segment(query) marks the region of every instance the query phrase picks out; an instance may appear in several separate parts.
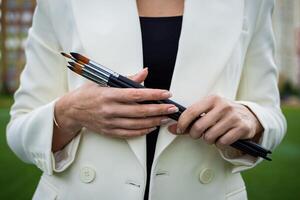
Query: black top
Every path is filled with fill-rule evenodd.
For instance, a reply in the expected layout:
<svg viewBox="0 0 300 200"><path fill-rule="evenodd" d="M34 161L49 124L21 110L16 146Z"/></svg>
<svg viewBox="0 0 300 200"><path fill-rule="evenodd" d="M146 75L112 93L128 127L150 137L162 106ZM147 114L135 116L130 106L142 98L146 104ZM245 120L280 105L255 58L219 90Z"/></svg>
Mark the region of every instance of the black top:
<svg viewBox="0 0 300 200"><path fill-rule="evenodd" d="M144 67L148 67L148 75L145 81L144 80L144 85L149 88L156 88L169 90L170 85L173 73L178 48L178 44L181 30L182 16L174 16L170 17L140 17L141 30L142 34L143 55ZM159 128L147 135L147 181L144 199L148 199L149 185L151 169L152 164L154 155L157 137Z"/></svg>

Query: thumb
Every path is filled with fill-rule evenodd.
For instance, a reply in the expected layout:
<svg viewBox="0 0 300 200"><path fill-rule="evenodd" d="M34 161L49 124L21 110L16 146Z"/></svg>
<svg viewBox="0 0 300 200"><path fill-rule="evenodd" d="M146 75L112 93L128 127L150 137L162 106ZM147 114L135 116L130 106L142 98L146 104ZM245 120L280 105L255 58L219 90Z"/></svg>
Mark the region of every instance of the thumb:
<svg viewBox="0 0 300 200"><path fill-rule="evenodd" d="M141 83L145 80L148 74L148 69L147 67L143 69L136 74L134 75L128 76L126 77L136 82Z"/></svg>

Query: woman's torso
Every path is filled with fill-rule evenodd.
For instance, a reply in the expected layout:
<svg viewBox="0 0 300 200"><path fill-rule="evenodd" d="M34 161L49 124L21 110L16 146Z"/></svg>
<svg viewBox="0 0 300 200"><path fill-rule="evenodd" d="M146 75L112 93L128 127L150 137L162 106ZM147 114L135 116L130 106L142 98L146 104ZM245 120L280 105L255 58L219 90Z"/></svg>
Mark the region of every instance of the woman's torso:
<svg viewBox="0 0 300 200"><path fill-rule="evenodd" d="M229 15L233 11L221 2L220 10L204 10L196 0L186 4L182 27L183 34L179 42L178 53L170 88L174 95L173 99L184 105L190 105L204 95L212 93L218 93L231 99L235 98L240 77L242 57L246 50L248 39L246 29L242 31L235 27L234 23L242 21L245 14L249 19L254 14L255 3L247 7L244 14L236 14L236 19ZM135 74L143 65L143 57L141 33L136 4L120 1L118 5L109 1L93 1L93 5L81 2L73 1L69 4L64 1L49 1L49 10L50 16L56 28L56 34L62 50L80 52L124 75ZM111 138L84 130L74 163L63 172L52 176L43 175L38 190L50 190L62 199L142 199L144 194L146 166L141 160L145 160L146 150L146 137L129 140L124 140ZM194 140L187 136L175 137L168 132L167 125L160 128L158 139L158 152L154 161L150 188L153 199L185 199L188 194L189 199L207 198L222 199L235 193L241 198L245 197L244 183L240 175L231 173L232 166L222 158L216 148L206 144L200 140ZM66 72L68 90L73 90L86 81L82 78L71 72ZM219 21L211 21L217 25L201 24L207 27L204 31L198 24L203 23L202 12L218 18L222 15ZM222 26L222 22L226 22L231 28L226 29L218 38L214 37L216 28ZM215 58L210 58L200 56L214 51ZM65 15L63 20L53 13L64 11ZM91 182L86 182L85 175L93 175ZM231 3L236 12L239 3ZM202 38L211 36L210 42ZM202 44L208 45L208 49L203 49ZM85 168L91 173L84 173Z"/></svg>

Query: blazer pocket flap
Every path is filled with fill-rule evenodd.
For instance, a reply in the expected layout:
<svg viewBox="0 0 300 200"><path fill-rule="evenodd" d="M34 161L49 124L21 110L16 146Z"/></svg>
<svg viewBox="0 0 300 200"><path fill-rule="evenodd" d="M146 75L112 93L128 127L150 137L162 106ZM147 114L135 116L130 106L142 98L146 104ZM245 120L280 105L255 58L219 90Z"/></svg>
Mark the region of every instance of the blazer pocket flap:
<svg viewBox="0 0 300 200"><path fill-rule="evenodd" d="M247 194L246 189L247 188L243 187L242 188L235 190L226 194L226 200L247 200Z"/></svg>

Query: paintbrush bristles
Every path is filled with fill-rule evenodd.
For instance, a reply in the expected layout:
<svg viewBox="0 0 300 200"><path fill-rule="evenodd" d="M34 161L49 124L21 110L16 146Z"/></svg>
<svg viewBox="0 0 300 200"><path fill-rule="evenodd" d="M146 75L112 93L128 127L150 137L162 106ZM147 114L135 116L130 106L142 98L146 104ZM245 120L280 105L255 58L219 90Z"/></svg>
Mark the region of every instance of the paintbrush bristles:
<svg viewBox="0 0 300 200"><path fill-rule="evenodd" d="M63 52L61 52L61 56L62 54L63 56L72 60L82 65L84 65L86 64L81 61L76 59L70 55Z"/></svg>
<svg viewBox="0 0 300 200"><path fill-rule="evenodd" d="M77 60L82 62L86 64L87 64L91 61L90 60L82 55L77 53L71 52L70 54Z"/></svg>
<svg viewBox="0 0 300 200"><path fill-rule="evenodd" d="M73 68L75 72L81 75L82 75L83 71L83 67L80 65L76 63L72 62L68 62Z"/></svg>
<svg viewBox="0 0 300 200"><path fill-rule="evenodd" d="M61 55L67 58L72 59L73 59L72 56L63 52L61 52Z"/></svg>
<svg viewBox="0 0 300 200"><path fill-rule="evenodd" d="M74 58L71 59L79 64L84 66L86 64L81 61Z"/></svg>
<svg viewBox="0 0 300 200"><path fill-rule="evenodd" d="M80 75L82 75L77 71L75 70L73 66L68 66L70 65L66 66L72 71L77 74Z"/></svg>

